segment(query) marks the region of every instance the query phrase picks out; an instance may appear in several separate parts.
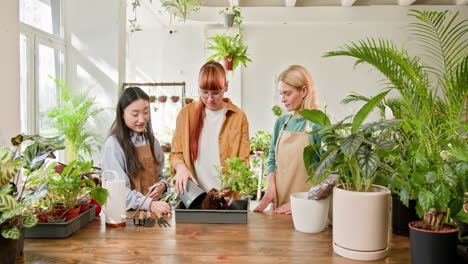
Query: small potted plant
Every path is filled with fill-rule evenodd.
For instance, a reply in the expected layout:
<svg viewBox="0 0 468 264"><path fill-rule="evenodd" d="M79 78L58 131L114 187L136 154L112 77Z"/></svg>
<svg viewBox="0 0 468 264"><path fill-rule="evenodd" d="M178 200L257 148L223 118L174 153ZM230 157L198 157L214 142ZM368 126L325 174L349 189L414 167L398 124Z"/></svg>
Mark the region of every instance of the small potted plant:
<svg viewBox="0 0 468 264"><path fill-rule="evenodd" d="M148 98L150 98L150 102L153 103L156 101L157 97L153 95L152 95Z"/></svg>
<svg viewBox="0 0 468 264"><path fill-rule="evenodd" d="M177 103L179 101L180 97L178 96L171 96L171 100L173 103Z"/></svg>
<svg viewBox="0 0 468 264"><path fill-rule="evenodd" d="M187 97L183 100L185 100L185 103L186 105L191 103L195 100L193 98Z"/></svg>
<svg viewBox="0 0 468 264"><path fill-rule="evenodd" d="M207 59L208 61L214 59L221 62L227 71L235 70L240 63L245 67L247 67L247 62L252 62L247 53L247 49L248 47L244 45L243 40L241 35L239 34L233 37L222 34L219 34L215 36L208 39L211 41L207 49L217 52L211 56Z"/></svg>
<svg viewBox="0 0 468 264"><path fill-rule="evenodd" d="M158 101L161 103L165 103L167 100L167 96L161 95L163 96L159 96Z"/></svg>
<svg viewBox="0 0 468 264"><path fill-rule="evenodd" d="M219 13L224 15L224 26L227 27L232 27L234 23L238 25L239 26L241 25L243 21L243 16L242 18L239 6L235 5L233 5L233 6L222 9Z"/></svg>

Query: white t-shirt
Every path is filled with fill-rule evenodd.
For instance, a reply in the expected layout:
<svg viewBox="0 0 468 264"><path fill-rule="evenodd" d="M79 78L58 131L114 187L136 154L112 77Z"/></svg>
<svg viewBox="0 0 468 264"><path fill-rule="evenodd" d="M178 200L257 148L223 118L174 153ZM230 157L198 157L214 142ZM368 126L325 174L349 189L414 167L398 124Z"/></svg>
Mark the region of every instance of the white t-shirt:
<svg viewBox="0 0 468 264"><path fill-rule="evenodd" d="M212 188L221 189L221 182L218 177L219 174L216 170L214 166L221 166L219 148L219 136L221 128L225 115L226 106L222 110L214 111L205 108L205 116L203 126L199 140L198 157L194 164L198 182L203 190L208 191Z"/></svg>

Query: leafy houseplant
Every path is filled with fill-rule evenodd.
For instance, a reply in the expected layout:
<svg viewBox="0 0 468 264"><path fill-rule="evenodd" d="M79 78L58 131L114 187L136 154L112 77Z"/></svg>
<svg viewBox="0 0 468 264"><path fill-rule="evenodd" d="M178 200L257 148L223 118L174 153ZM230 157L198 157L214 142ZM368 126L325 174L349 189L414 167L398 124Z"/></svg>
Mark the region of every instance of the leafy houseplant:
<svg viewBox="0 0 468 264"><path fill-rule="evenodd" d="M163 6L167 9L171 8L175 10L174 15L179 17L183 22L185 22L187 18L191 13L198 12L199 10L199 6L202 4L203 0L169 0L171 1L166 1L162 3L162 7Z"/></svg>
<svg viewBox="0 0 468 264"><path fill-rule="evenodd" d="M283 110L277 105L276 105L272 107L272 110L275 116L279 116L278 117L282 115Z"/></svg>
<svg viewBox="0 0 468 264"><path fill-rule="evenodd" d="M248 47L244 45L243 40L241 35L239 34L233 37L222 34L219 34L215 36L208 39L211 41L207 48L216 52L206 60L208 61L214 59L218 61L222 59L222 63L226 70L235 70L240 63L245 67L247 67L247 62L252 62L247 53L247 49Z"/></svg>
<svg viewBox="0 0 468 264"><path fill-rule="evenodd" d="M76 159L83 160L83 154L92 155L97 148L97 135L92 131L86 127L94 117L105 109L96 106L94 97L93 99L84 94L76 94L71 92L66 82L60 79L53 79L60 88L60 105L53 109L48 113L48 117L51 118L51 127L57 129L59 134L65 135L66 157L66 161L70 162Z"/></svg>
<svg viewBox="0 0 468 264"><path fill-rule="evenodd" d="M250 139L250 150L253 151L262 151L266 154L268 155L269 150L272 138L272 137L271 133L263 131L257 131L255 135L255 136Z"/></svg>
<svg viewBox="0 0 468 264"><path fill-rule="evenodd" d="M41 188L35 192L25 193L24 184L20 192L16 183L11 182L12 178L19 173L21 166L24 170L22 174L26 176L26 182L30 174L39 169L43 166L46 159L51 155L53 151L63 149L63 138L59 137L51 138L45 138L38 136L29 136L19 135L11 140L16 149L13 153L10 148L4 147L0 149L0 227L1 233L4 238L16 239L20 238L22 228L29 228L34 226L38 221L37 217L28 210L32 205L46 195L46 191ZM19 153L21 145L25 141L32 141L33 143L25 148L23 154ZM19 180L19 175L15 178Z"/></svg>
<svg viewBox="0 0 468 264"><path fill-rule="evenodd" d="M240 26L242 24L243 20L243 18L241 14L239 6L235 5L233 5L233 6L225 8L218 13L225 15L225 26L230 27L234 26L233 25L233 23L235 23Z"/></svg>
<svg viewBox="0 0 468 264"><path fill-rule="evenodd" d="M465 36L468 26L467 20L457 21L458 12L448 17L448 12L411 10L409 14L418 20L410 25L410 29L419 48L426 53L422 57L410 56L406 50L398 47L390 41L379 39L368 39L347 45L337 51L329 52L324 56L349 56L357 59L356 64L367 62L384 74L392 88L399 92L398 104L391 108L394 115L403 120L402 126L396 131L395 136L401 148L400 156L396 163L395 174L392 180L392 191L399 193L401 201L407 206L409 198L417 198L417 210L419 215L426 213L421 228L431 230L440 230L444 223L451 223L455 217L467 222L467 214L462 210L464 194L467 182L466 125L463 121L464 106L468 93L468 47Z"/></svg>

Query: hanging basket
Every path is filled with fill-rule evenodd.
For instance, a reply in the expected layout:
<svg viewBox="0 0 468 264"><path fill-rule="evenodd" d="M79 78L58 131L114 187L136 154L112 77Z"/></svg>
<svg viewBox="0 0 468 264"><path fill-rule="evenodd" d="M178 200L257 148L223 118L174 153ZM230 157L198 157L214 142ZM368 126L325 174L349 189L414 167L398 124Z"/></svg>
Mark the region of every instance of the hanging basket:
<svg viewBox="0 0 468 264"><path fill-rule="evenodd" d="M177 103L178 102L180 97L178 96L171 96L171 99L173 103Z"/></svg>
<svg viewBox="0 0 468 264"><path fill-rule="evenodd" d="M235 15L231 14L224 14L224 27L232 27L234 22Z"/></svg>
<svg viewBox="0 0 468 264"><path fill-rule="evenodd" d="M225 56L221 61L221 63L226 71L232 71L233 69L233 63L234 57L232 56Z"/></svg>
<svg viewBox="0 0 468 264"><path fill-rule="evenodd" d="M159 102L161 103L165 103L167 100L167 96L160 96L158 99Z"/></svg>

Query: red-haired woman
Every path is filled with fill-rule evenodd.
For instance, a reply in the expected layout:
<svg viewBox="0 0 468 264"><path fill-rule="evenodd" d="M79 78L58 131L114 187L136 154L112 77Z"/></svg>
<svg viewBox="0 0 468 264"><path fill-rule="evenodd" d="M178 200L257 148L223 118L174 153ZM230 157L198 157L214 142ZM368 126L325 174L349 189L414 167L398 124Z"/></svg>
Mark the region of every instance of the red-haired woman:
<svg viewBox="0 0 468 264"><path fill-rule="evenodd" d="M249 145L248 122L245 113L228 99L223 97L228 88L228 83L226 79L226 74L222 65L215 61L211 61L204 64L200 69L198 82L200 99L195 103L189 104L181 110L177 118L175 133L172 142L172 151L170 155L171 174L176 174L172 181L180 194L186 190L187 181L191 180L207 192L212 188L221 189L221 184L214 166L226 166L225 159L236 156L247 162L249 158ZM220 195L227 196L232 192L225 190Z"/></svg>

